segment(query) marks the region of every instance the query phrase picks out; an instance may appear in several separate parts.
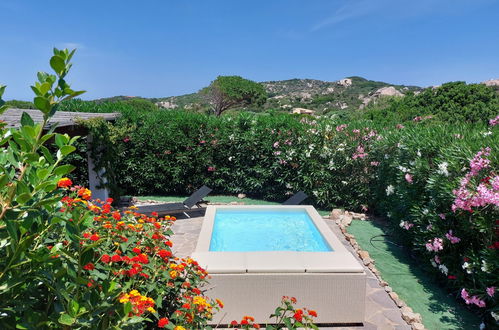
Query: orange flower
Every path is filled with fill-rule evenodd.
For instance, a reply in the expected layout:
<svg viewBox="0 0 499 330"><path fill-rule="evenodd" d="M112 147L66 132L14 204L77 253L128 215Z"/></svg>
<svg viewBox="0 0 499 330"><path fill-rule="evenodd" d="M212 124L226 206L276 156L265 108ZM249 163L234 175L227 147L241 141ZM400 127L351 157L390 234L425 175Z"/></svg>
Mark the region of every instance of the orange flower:
<svg viewBox="0 0 499 330"><path fill-rule="evenodd" d="M220 307L220 308L224 308L224 305L222 301L217 298L218 299L215 299L217 303Z"/></svg>
<svg viewBox="0 0 499 330"><path fill-rule="evenodd" d="M73 184L71 180L69 178L65 177L63 178L62 178L58 181L57 186L60 188L65 188L69 187Z"/></svg>
<svg viewBox="0 0 499 330"><path fill-rule="evenodd" d="M90 190L86 188L80 188L77 193L82 199L88 200L91 198L91 194L92 195Z"/></svg>

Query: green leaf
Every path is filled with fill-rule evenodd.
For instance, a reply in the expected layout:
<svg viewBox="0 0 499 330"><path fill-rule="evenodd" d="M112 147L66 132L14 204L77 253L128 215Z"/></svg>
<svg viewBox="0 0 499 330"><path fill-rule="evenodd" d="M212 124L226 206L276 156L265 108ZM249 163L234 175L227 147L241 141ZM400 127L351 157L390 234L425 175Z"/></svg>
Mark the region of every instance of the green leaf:
<svg viewBox="0 0 499 330"><path fill-rule="evenodd" d="M21 205L25 204L28 201L32 198L32 195L29 193L22 193L16 198L16 202Z"/></svg>
<svg viewBox="0 0 499 330"><path fill-rule="evenodd" d="M21 118L21 125L24 126L34 126L34 122L30 115L28 113L24 112L23 111Z"/></svg>
<svg viewBox="0 0 499 330"><path fill-rule="evenodd" d="M72 165L68 164L64 165L62 165L55 168L54 173L55 175L59 175L60 176L65 175L74 170L76 167Z"/></svg>
<svg viewBox="0 0 499 330"><path fill-rule="evenodd" d="M50 83L46 82L42 84L41 84L39 88L38 89L41 94L41 95L45 95L49 90L50 92L51 87L52 87Z"/></svg>
<svg viewBox="0 0 499 330"><path fill-rule="evenodd" d="M50 112L51 108L50 103L46 98L39 96L38 96L34 98L34 103L36 107L44 113L47 114Z"/></svg>
<svg viewBox="0 0 499 330"><path fill-rule="evenodd" d="M65 313L62 313L58 321L62 324L65 325L71 325L75 323L76 319Z"/></svg>
<svg viewBox="0 0 499 330"><path fill-rule="evenodd" d="M65 156L71 153L77 149L73 146L67 145L65 146L64 146L60 149L63 156Z"/></svg>
<svg viewBox="0 0 499 330"><path fill-rule="evenodd" d="M73 300L71 300L70 303L70 307L71 315L77 315L78 311L79 311L79 307L80 307L77 301Z"/></svg>
<svg viewBox="0 0 499 330"><path fill-rule="evenodd" d="M65 62L63 58L58 55L54 55L50 60L50 64L53 70L58 74L62 74L65 69Z"/></svg>

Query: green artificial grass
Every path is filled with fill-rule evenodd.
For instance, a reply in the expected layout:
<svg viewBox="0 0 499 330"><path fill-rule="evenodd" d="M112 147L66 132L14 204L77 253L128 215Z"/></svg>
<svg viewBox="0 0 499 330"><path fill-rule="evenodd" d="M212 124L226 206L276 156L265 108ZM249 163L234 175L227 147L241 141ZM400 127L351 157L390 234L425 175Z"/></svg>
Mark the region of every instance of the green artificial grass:
<svg viewBox="0 0 499 330"><path fill-rule="evenodd" d="M237 196L219 195L209 195L204 199L213 203L224 203L239 202L243 202L247 205L278 205L279 203L267 201L262 200L254 199L247 197L243 199L239 199ZM147 200L151 200L169 202L181 202L185 200L188 196L137 196L138 199L142 201ZM330 211L317 209L321 216L329 215Z"/></svg>
<svg viewBox="0 0 499 330"><path fill-rule="evenodd" d="M348 228L348 232L354 235L361 248L369 252L370 256L375 260L376 267L380 272L382 277L393 289L414 311L421 314L425 327L431 330L436 329L478 329L480 321L476 315L467 310L461 305L431 278L430 274L424 271L416 260L412 259L408 254L395 244L389 242L390 238L380 236L385 234L381 226L370 221L353 221Z"/></svg>

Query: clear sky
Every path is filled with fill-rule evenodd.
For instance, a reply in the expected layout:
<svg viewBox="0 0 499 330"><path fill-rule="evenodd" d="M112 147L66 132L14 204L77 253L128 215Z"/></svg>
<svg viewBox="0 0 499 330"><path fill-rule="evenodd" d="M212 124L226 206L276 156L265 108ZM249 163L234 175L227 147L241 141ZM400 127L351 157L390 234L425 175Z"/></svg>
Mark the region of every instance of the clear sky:
<svg viewBox="0 0 499 330"><path fill-rule="evenodd" d="M218 75L238 75L257 81L309 78L333 81L352 75L393 83L426 86L457 80L476 82L499 77L499 0L224 0L156 0L90 0L80 1L32 0L0 0L0 84L8 84L5 99L32 99L29 85L34 81L36 72L47 69L52 47L77 47L73 69L68 79L74 88L88 90L83 98L90 99L118 95L161 97L194 92L205 86Z"/></svg>

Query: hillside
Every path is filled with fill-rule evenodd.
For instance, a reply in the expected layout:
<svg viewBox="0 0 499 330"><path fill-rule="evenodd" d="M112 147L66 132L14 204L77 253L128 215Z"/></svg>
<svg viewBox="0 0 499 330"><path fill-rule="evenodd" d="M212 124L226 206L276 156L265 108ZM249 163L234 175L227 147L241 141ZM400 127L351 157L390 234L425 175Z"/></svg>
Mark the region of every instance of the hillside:
<svg viewBox="0 0 499 330"><path fill-rule="evenodd" d="M268 94L269 98L263 108L286 109L290 109L296 107L308 108L325 112L337 110L356 110L364 107L369 103L383 96L402 96L410 92L417 92L423 89L421 87L397 85L369 80L359 77L350 77L334 82L309 79L295 79L279 81L274 81L262 82ZM182 108L192 110L201 110L208 106L204 100L196 93L155 99L151 99L159 106L168 109Z"/></svg>

